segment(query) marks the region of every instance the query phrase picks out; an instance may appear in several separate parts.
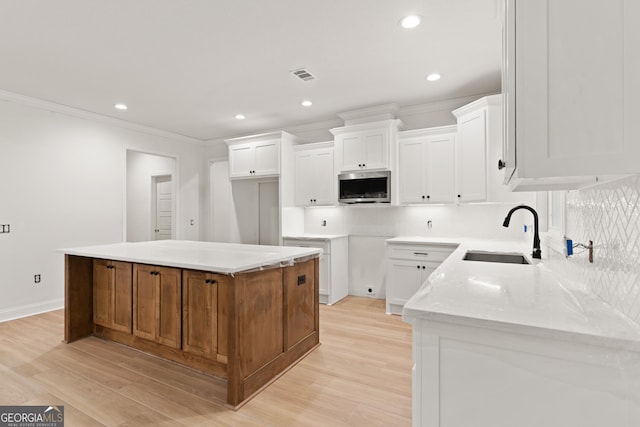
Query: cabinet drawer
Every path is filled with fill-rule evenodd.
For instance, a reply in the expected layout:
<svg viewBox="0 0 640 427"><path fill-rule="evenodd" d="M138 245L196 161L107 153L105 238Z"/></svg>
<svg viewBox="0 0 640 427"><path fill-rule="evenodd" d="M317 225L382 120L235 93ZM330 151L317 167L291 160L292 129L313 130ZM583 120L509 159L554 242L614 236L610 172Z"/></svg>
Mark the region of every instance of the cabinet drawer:
<svg viewBox="0 0 640 427"><path fill-rule="evenodd" d="M395 259L413 260L420 261L436 261L440 262L445 260L454 250L454 247L440 246L428 246L422 245L418 246L396 245L389 245L387 249L388 258Z"/></svg>
<svg viewBox="0 0 640 427"><path fill-rule="evenodd" d="M330 254L330 241L322 239L323 240L313 239L291 239L287 238L283 240L283 245L286 246L305 247L318 248L323 250L323 254Z"/></svg>

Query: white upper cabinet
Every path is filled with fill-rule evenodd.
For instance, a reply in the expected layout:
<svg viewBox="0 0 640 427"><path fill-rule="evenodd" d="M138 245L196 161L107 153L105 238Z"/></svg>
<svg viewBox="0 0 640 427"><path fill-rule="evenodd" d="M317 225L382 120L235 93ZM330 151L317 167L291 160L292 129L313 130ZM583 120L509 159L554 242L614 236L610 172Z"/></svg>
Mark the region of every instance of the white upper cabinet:
<svg viewBox="0 0 640 427"><path fill-rule="evenodd" d="M456 126L446 126L442 127L399 132L399 189L400 193L399 200L400 204L429 203L452 203L455 199L455 138Z"/></svg>
<svg viewBox="0 0 640 427"><path fill-rule="evenodd" d="M317 144L303 144L296 147L295 158L295 202L296 206L310 206L333 205L337 202L334 199L334 188L337 184L336 174L334 172L334 154L333 143L321 143Z"/></svg>
<svg viewBox="0 0 640 427"><path fill-rule="evenodd" d="M244 178L277 176L280 174L281 156L281 142L283 138L288 138L293 140L293 136L284 132L277 132L273 133L230 139L224 141L228 144L229 150L230 172L230 179Z"/></svg>
<svg viewBox="0 0 640 427"><path fill-rule="evenodd" d="M505 142L503 155L505 180L513 190L572 189L594 181L597 175L640 173L640 103L640 19L640 3L636 0L602 0L544 1L506 0L503 34L503 88L505 111Z"/></svg>
<svg viewBox="0 0 640 427"><path fill-rule="evenodd" d="M456 160L456 197L459 202L470 202L485 201L487 196L486 185L486 152L488 144L488 109L487 98L484 98L453 111L457 119Z"/></svg>
<svg viewBox="0 0 640 427"><path fill-rule="evenodd" d="M335 155L339 172L361 170L390 169L392 149L395 149L398 128L401 121L393 119L352 125L331 129L331 131L335 137Z"/></svg>

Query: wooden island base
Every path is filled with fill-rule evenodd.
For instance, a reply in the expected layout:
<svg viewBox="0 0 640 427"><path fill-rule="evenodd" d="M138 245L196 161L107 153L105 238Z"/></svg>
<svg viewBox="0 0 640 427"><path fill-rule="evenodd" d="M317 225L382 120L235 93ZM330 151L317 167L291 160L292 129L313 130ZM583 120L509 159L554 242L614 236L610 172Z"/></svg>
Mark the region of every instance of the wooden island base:
<svg viewBox="0 0 640 427"><path fill-rule="evenodd" d="M205 372L227 380L227 404L236 409L319 345L318 257L296 260L293 265L227 275L204 271L110 260L65 254L65 339L67 343L92 335L120 343Z"/></svg>

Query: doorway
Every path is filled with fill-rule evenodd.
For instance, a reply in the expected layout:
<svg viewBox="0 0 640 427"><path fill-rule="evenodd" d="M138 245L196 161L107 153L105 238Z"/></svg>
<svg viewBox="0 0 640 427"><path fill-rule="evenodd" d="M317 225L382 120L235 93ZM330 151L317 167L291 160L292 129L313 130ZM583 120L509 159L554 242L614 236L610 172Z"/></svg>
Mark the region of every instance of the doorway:
<svg viewBox="0 0 640 427"><path fill-rule="evenodd" d="M153 154L127 149L126 154L126 191L125 214L125 241L132 242L176 238L176 220L176 158L158 154Z"/></svg>

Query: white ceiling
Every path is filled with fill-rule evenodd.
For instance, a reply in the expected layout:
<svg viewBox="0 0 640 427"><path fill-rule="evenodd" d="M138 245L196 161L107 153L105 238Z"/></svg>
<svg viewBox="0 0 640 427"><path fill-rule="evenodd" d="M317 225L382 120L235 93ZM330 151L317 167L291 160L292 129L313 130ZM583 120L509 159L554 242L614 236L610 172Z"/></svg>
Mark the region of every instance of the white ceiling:
<svg viewBox="0 0 640 427"><path fill-rule="evenodd" d="M440 100L500 91L501 32L498 0L58 0L0 0L0 89L204 140L242 135L337 118L335 113L385 103L407 106ZM402 29L397 21L411 12L423 16L423 25L413 30ZM304 66L318 79L304 83L287 72ZM444 77L434 84L425 80L425 76L437 70ZM112 108L119 101L130 107L124 112ZM305 109L299 105L303 99L313 100L313 106ZM233 117L240 112L248 118L240 122Z"/></svg>

